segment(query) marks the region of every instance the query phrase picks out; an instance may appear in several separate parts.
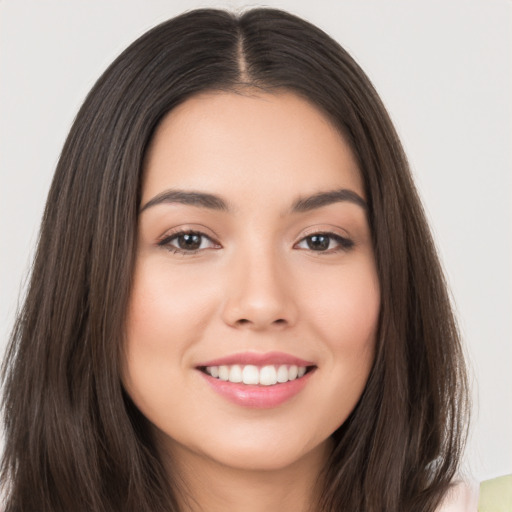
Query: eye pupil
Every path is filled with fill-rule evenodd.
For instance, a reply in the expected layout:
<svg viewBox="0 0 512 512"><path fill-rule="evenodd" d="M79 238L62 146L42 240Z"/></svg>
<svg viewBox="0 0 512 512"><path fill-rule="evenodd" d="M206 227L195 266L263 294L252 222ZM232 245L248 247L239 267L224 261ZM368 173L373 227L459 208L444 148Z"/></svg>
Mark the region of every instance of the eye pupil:
<svg viewBox="0 0 512 512"><path fill-rule="evenodd" d="M328 249L329 245L329 237L324 235L313 235L309 237L308 236L307 243L309 248L313 250L324 250Z"/></svg>
<svg viewBox="0 0 512 512"><path fill-rule="evenodd" d="M195 234L183 234L178 237L178 244L180 248L185 249L191 250L198 249L201 244L201 235Z"/></svg>

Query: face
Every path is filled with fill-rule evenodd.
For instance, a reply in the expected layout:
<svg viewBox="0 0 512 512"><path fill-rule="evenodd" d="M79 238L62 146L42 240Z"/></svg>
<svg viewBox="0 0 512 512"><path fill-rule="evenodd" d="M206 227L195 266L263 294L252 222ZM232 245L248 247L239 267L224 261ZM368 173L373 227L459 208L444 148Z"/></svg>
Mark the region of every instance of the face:
<svg viewBox="0 0 512 512"><path fill-rule="evenodd" d="M244 469L273 469L295 464L327 446L330 435L345 421L361 395L371 369L380 304L379 288L364 199L364 189L357 163L342 136L316 107L290 92L267 94L212 92L193 97L167 115L156 132L145 162L136 265L127 319L122 381L132 400L149 421L164 449L175 458L192 458Z"/></svg>

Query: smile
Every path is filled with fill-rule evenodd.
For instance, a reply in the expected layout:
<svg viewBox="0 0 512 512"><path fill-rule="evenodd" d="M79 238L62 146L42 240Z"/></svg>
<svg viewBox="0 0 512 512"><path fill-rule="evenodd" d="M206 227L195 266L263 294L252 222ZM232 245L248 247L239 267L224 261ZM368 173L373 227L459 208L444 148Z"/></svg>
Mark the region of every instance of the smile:
<svg viewBox="0 0 512 512"><path fill-rule="evenodd" d="M230 402L242 407L255 408L272 408L277 407L292 399L302 391L318 368L314 362L305 360L288 354L277 352L264 353L246 352L204 362L195 368L214 392Z"/></svg>
<svg viewBox="0 0 512 512"><path fill-rule="evenodd" d="M261 367L254 365L240 365L236 364L232 365L209 366L205 367L203 371L209 375L217 379L234 383L242 383L246 385L250 385L271 386L286 383L302 377L308 372L308 366L286 365L268 365Z"/></svg>

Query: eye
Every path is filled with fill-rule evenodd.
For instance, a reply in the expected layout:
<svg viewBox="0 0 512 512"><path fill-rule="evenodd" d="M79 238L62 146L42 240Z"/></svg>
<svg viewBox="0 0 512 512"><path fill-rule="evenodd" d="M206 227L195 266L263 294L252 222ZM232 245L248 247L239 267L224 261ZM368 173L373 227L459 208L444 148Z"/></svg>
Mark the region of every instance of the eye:
<svg viewBox="0 0 512 512"><path fill-rule="evenodd" d="M212 239L202 232L196 231L180 231L167 236L158 242L158 246L165 248L171 252L189 255L204 249L219 247Z"/></svg>
<svg viewBox="0 0 512 512"><path fill-rule="evenodd" d="M317 252L325 252L330 254L342 251L347 251L354 246L354 242L347 238L331 232L322 232L309 235L301 240L297 245L299 248L311 250Z"/></svg>

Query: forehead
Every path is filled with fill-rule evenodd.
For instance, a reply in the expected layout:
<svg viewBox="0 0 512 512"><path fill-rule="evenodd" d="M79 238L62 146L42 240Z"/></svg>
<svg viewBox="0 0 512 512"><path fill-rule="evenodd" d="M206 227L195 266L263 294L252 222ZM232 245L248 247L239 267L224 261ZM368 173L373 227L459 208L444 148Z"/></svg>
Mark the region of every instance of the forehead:
<svg viewBox="0 0 512 512"><path fill-rule="evenodd" d="M165 190L175 188L194 190L205 190L218 195L232 195L234 202L249 194L268 203L283 200L286 195L297 195L337 188L349 188L364 197L364 189L356 160L350 148L338 130L322 112L308 101L291 92L263 93L208 92L192 97L166 115L156 131L148 151L145 163L142 197L143 203Z"/></svg>

